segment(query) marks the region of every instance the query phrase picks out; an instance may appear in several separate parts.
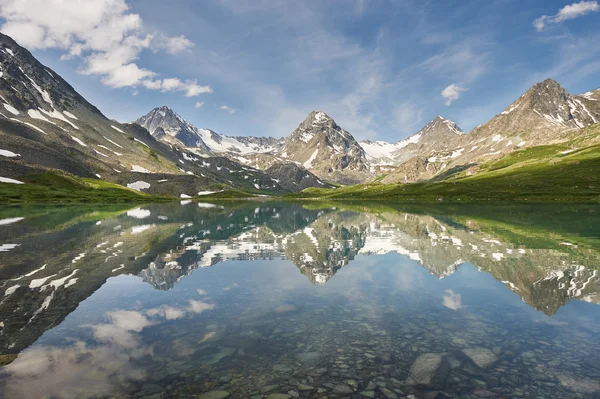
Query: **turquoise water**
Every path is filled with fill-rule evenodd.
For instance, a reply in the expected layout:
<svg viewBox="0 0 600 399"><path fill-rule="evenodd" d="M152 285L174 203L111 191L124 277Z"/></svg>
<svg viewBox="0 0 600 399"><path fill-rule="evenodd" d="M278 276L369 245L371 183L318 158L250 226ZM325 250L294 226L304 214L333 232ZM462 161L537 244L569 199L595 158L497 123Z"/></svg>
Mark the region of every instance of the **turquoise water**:
<svg viewBox="0 0 600 399"><path fill-rule="evenodd" d="M467 398L600 398L600 251L596 207L419 207L397 208L314 204L244 203L220 205L185 203L181 204L155 204L136 207L42 207L6 208L0 211L0 345L2 364L0 385L5 398L33 398L140 397L147 398L282 398L286 397Z"/></svg>

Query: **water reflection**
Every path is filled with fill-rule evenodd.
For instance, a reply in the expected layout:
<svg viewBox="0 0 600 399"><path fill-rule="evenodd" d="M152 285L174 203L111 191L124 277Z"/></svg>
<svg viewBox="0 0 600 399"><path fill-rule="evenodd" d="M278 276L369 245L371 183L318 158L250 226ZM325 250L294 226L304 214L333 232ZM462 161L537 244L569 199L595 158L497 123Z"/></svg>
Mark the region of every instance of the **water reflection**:
<svg viewBox="0 0 600 399"><path fill-rule="evenodd" d="M501 208L367 209L341 205L246 203L225 206L194 203L121 207L9 208L0 214L0 294L2 385L6 397L181 397L211 392L214 397L266 397L277 392L293 397L424 397L492 397L496 396L593 397L600 395L600 345L595 338L600 330L599 236L590 227L596 217L595 208Z"/></svg>

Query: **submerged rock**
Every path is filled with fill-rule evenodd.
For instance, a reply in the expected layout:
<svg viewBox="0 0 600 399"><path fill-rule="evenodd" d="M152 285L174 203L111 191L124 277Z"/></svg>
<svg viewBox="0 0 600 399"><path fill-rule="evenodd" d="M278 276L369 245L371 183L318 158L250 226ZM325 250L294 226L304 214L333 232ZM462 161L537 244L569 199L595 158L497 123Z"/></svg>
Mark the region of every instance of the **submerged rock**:
<svg viewBox="0 0 600 399"><path fill-rule="evenodd" d="M353 389L346 385L338 385L333 388L333 393L338 394L351 394L354 392Z"/></svg>
<svg viewBox="0 0 600 399"><path fill-rule="evenodd" d="M305 352L303 353L299 353L297 356L298 360L302 362L309 363L314 363L318 361L322 355L318 352Z"/></svg>
<svg viewBox="0 0 600 399"><path fill-rule="evenodd" d="M274 393L267 396L266 399L286 399L290 398L290 396L286 394L278 393Z"/></svg>
<svg viewBox="0 0 600 399"><path fill-rule="evenodd" d="M487 368L498 360L497 356L490 350L486 348L478 347L473 348L463 349L463 353L468 357L479 367L483 369Z"/></svg>
<svg viewBox="0 0 600 399"><path fill-rule="evenodd" d="M443 385L449 371L448 363L444 354L434 353L427 353L421 355L415 360L410 369L409 375L405 382L408 385L428 385L432 386Z"/></svg>
<svg viewBox="0 0 600 399"><path fill-rule="evenodd" d="M222 399L226 398L230 396L230 393L227 391L212 391L201 394L198 399Z"/></svg>

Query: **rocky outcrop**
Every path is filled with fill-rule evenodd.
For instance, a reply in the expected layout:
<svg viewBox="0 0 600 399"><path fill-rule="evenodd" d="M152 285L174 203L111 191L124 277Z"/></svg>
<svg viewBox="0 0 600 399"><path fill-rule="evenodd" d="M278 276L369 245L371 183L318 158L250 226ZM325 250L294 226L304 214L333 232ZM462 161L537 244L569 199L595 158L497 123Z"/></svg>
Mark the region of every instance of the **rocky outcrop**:
<svg viewBox="0 0 600 399"><path fill-rule="evenodd" d="M266 174L287 190L294 192L299 192L309 187L326 188L331 188L332 186L324 182L312 173L294 163L277 163L267 169Z"/></svg>

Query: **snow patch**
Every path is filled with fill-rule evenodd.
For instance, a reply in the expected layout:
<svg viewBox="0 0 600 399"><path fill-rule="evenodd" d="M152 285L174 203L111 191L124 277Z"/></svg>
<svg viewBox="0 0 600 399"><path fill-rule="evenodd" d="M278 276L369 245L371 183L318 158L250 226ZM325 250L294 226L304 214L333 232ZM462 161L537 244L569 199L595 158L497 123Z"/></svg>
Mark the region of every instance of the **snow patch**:
<svg viewBox="0 0 600 399"><path fill-rule="evenodd" d="M21 244L0 244L0 252L6 252L15 248Z"/></svg>
<svg viewBox="0 0 600 399"><path fill-rule="evenodd" d="M153 173L148 170L147 169L137 165L132 165L131 167L133 172L146 173Z"/></svg>
<svg viewBox="0 0 600 399"><path fill-rule="evenodd" d="M31 109L27 111L28 115L32 118L37 119L50 123L54 124L54 122L52 122L45 117L39 110L38 110Z"/></svg>
<svg viewBox="0 0 600 399"><path fill-rule="evenodd" d="M6 225L10 224L15 223L24 219L24 217L16 217L14 218L10 218L0 219L0 225Z"/></svg>
<svg viewBox="0 0 600 399"><path fill-rule="evenodd" d="M0 156L9 157L18 157L21 155L16 153L15 153L11 151L0 149Z"/></svg>
<svg viewBox="0 0 600 399"><path fill-rule="evenodd" d="M87 147L87 144L86 144L81 140L80 139L73 136L71 136L72 139L79 144L85 147Z"/></svg>
<svg viewBox="0 0 600 399"><path fill-rule="evenodd" d="M134 138L134 141L138 142L149 148L149 146L147 144L140 140L136 138Z"/></svg>
<svg viewBox="0 0 600 399"><path fill-rule="evenodd" d="M5 103L3 104L6 110L15 115L19 115L21 113L18 110L11 105L7 103Z"/></svg>
<svg viewBox="0 0 600 399"><path fill-rule="evenodd" d="M58 119L72 126L74 129L79 130L79 128L73 123L69 120L59 111L55 109L51 111L47 111L43 109L40 109L41 112L53 118Z"/></svg>
<svg viewBox="0 0 600 399"><path fill-rule="evenodd" d="M315 158L317 157L319 149L316 149L311 156L310 156L308 160L303 163L303 167L310 169Z"/></svg>
<svg viewBox="0 0 600 399"><path fill-rule="evenodd" d="M114 145L122 149L123 147L115 142L111 140L104 136L101 136L105 139Z"/></svg>
<svg viewBox="0 0 600 399"><path fill-rule="evenodd" d="M148 183L144 181L135 181L137 182L127 184L127 186L128 188L140 191L141 190L150 188L151 185Z"/></svg>
<svg viewBox="0 0 600 399"><path fill-rule="evenodd" d="M4 183L19 184L26 184L22 182L14 179L2 177L0 175L0 183Z"/></svg>

